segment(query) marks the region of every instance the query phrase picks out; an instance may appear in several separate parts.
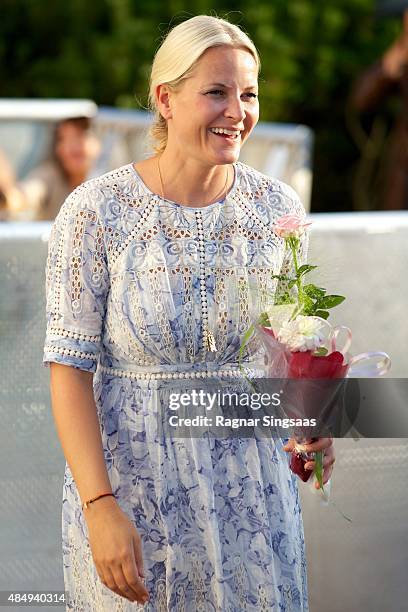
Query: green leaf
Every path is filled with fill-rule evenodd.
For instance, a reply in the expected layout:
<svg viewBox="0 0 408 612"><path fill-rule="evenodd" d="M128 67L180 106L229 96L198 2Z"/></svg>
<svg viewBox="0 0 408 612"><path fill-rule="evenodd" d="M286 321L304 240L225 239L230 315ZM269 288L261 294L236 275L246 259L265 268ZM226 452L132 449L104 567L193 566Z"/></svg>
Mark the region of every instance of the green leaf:
<svg viewBox="0 0 408 612"><path fill-rule="evenodd" d="M324 296L326 292L327 291L323 288L317 287L316 285L312 284L308 284L303 287L303 289L304 293L309 296L316 299Z"/></svg>
<svg viewBox="0 0 408 612"><path fill-rule="evenodd" d="M322 310L316 310L315 315L316 316L320 317L326 320L328 318L330 313L326 311Z"/></svg>
<svg viewBox="0 0 408 612"><path fill-rule="evenodd" d="M324 356L328 354L328 350L324 347L318 347L313 353L314 356Z"/></svg>
<svg viewBox="0 0 408 612"><path fill-rule="evenodd" d="M313 314L315 310L315 305L311 297L307 296L303 296L302 303L301 313L306 316L309 315Z"/></svg>
<svg viewBox="0 0 408 612"><path fill-rule="evenodd" d="M313 270L317 268L317 266L315 265L303 264L298 270L298 277L302 276Z"/></svg>
<svg viewBox="0 0 408 612"><path fill-rule="evenodd" d="M296 303L296 300L287 292L285 292L285 293L279 296L275 301L275 305L290 304Z"/></svg>
<svg viewBox="0 0 408 612"><path fill-rule="evenodd" d="M345 296L335 295L327 295L320 299L319 299L316 305L319 308L325 309L329 309L334 307L340 304L345 300Z"/></svg>
<svg viewBox="0 0 408 612"><path fill-rule="evenodd" d="M323 451L318 451L314 453L316 454L314 459L315 463L314 473L322 491L325 492L324 490L323 481Z"/></svg>
<svg viewBox="0 0 408 612"><path fill-rule="evenodd" d="M260 314L259 317L258 323L263 326L269 327L270 325L270 321L267 313L265 312L264 312Z"/></svg>

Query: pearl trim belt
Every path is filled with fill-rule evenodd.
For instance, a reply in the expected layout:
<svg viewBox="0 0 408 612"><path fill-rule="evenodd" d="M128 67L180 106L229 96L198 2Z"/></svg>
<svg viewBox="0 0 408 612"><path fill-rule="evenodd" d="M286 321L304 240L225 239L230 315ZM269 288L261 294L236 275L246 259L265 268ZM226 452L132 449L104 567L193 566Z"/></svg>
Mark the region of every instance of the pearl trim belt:
<svg viewBox="0 0 408 612"><path fill-rule="evenodd" d="M106 367L108 366L100 366L100 371L117 376L127 378L134 380L161 380L184 379L210 378L213 377L231 377L236 378L243 377L243 372L239 369L235 369L229 368L216 370L194 371L172 372L138 372ZM245 375L254 375L256 374L260 376L261 373L249 368L245 367L243 369Z"/></svg>

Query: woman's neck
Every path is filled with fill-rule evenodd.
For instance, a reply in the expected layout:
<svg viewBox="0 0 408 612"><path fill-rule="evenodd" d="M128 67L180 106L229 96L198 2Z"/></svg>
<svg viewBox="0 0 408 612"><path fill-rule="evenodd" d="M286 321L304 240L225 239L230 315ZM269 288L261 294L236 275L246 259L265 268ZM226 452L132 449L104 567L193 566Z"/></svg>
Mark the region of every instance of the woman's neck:
<svg viewBox="0 0 408 612"><path fill-rule="evenodd" d="M160 174L162 179L160 183L161 193L165 198L188 206L197 206L210 204L224 198L230 188L234 178L231 164L226 164L211 166L200 163L193 159L183 159L170 153L166 149L163 153L154 159L157 165L157 171L160 181Z"/></svg>

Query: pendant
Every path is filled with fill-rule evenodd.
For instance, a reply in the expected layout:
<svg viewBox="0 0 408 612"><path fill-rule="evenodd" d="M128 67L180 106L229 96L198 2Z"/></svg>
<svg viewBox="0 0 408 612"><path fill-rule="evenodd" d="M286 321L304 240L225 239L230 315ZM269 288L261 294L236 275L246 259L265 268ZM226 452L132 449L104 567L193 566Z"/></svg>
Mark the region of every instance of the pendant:
<svg viewBox="0 0 408 612"><path fill-rule="evenodd" d="M217 350L214 336L210 331L206 330L206 346L208 351L212 352L216 352Z"/></svg>

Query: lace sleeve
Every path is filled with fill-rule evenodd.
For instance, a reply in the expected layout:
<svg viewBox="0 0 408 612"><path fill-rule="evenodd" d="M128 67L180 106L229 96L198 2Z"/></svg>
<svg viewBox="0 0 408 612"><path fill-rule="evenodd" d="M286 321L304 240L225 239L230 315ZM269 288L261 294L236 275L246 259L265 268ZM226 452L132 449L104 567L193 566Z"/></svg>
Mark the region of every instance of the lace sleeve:
<svg viewBox="0 0 408 612"><path fill-rule="evenodd" d="M101 343L101 332L105 314L106 298L109 286L109 280L103 228L95 208L96 194L85 184L76 189L65 201L53 224L49 242L46 269L46 313L47 325L43 359L43 366L49 366L50 361L65 364L87 371L95 372Z"/></svg>

